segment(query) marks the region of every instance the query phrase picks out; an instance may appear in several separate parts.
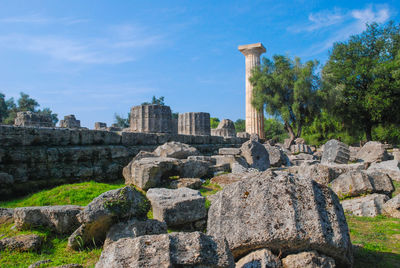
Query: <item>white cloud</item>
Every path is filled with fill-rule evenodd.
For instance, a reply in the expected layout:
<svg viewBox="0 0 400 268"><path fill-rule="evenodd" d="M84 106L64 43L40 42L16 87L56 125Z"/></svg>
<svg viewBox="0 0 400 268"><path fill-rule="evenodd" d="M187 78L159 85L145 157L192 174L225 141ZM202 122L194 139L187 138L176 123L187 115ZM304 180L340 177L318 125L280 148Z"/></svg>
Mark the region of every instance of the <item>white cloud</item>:
<svg viewBox="0 0 400 268"><path fill-rule="evenodd" d="M342 22L345 18L340 9L335 8L334 10L325 10L315 13L310 13L308 17L309 22L307 24L301 25L292 26L288 28L288 30L293 32L314 31L319 29L328 27Z"/></svg>
<svg viewBox="0 0 400 268"><path fill-rule="evenodd" d="M0 36L0 47L12 49L17 49L48 56L54 59L71 62L89 64L116 64L134 61L136 56L140 55L144 50L159 43L164 41L164 36L156 34L149 33L144 29L128 25L110 27L102 37L94 37L90 38L86 37L79 38L75 37L74 38L55 35L12 34Z"/></svg>
<svg viewBox="0 0 400 268"><path fill-rule="evenodd" d="M376 6L370 5L363 9L351 10L347 12L342 12L330 13L337 15L327 16L324 20L322 14L330 14L326 11L320 12L318 16L309 16L309 20L314 24L299 28L298 31L311 31L318 34L318 30L329 30L330 34L324 40L313 45L303 54L307 56L317 55L331 48L335 42L343 41L347 39L352 35L360 34L362 32L366 29L366 24L374 22L381 23L385 23L390 19L391 13L387 6Z"/></svg>

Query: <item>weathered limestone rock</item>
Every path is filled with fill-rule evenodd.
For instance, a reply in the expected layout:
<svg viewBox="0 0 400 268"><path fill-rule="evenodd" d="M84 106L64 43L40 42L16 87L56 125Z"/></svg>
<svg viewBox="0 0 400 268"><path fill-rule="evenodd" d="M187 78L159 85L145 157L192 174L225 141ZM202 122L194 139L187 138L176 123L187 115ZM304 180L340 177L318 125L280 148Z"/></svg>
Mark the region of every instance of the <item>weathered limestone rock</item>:
<svg viewBox="0 0 400 268"><path fill-rule="evenodd" d="M146 197L150 200L152 206L154 219L165 222L170 227L184 228L189 230L194 229L190 226L191 224L206 218L205 198L201 195L199 191L186 188L171 189L161 188L153 188L147 191Z"/></svg>
<svg viewBox="0 0 400 268"><path fill-rule="evenodd" d="M95 122L95 124L94 129L97 130L107 130L107 124L103 122Z"/></svg>
<svg viewBox="0 0 400 268"><path fill-rule="evenodd" d="M0 224L5 224L14 222L13 221L13 217L14 211L13 209L5 208L0 208Z"/></svg>
<svg viewBox="0 0 400 268"><path fill-rule="evenodd" d="M183 233L177 233L156 235L147 235L134 238L124 238L113 243L104 249L98 262L95 268L144 267L205 267L203 268L225 267L234 268L234 261L226 241L221 239L216 239L199 232Z"/></svg>
<svg viewBox="0 0 400 268"><path fill-rule="evenodd" d="M64 206L47 206L27 207L23 207L15 208L13 216L16 228L21 230L25 230L37 227L47 227L56 232L62 234L70 234L79 226L79 222L76 215L82 211L83 207L70 205L66 205Z"/></svg>
<svg viewBox="0 0 400 268"><path fill-rule="evenodd" d="M318 164L308 165L306 162L299 167L298 172L299 176L307 178L311 178L321 184L328 185L332 181L341 175L347 172L357 170L365 170L366 168L363 163L351 164L332 164L328 165L322 164Z"/></svg>
<svg viewBox="0 0 400 268"><path fill-rule="evenodd" d="M323 154L322 156L321 163L326 164L331 164L335 163L340 164L347 164L349 160L350 156L349 146L337 140L332 139L327 142L324 146Z"/></svg>
<svg viewBox="0 0 400 268"><path fill-rule="evenodd" d="M210 121L210 115L209 113L199 112L189 112L187 113L179 114L178 123L178 134L189 135L205 135L210 136L211 134Z"/></svg>
<svg viewBox="0 0 400 268"><path fill-rule="evenodd" d="M397 194L396 196L386 202L383 206L383 211L385 215L395 218L400 218L400 194Z"/></svg>
<svg viewBox="0 0 400 268"><path fill-rule="evenodd" d="M240 155L241 151L240 152L240 148L220 148L218 152L219 155Z"/></svg>
<svg viewBox="0 0 400 268"><path fill-rule="evenodd" d="M246 132L237 132L236 136L240 138L244 138L249 139L250 138L250 134Z"/></svg>
<svg viewBox="0 0 400 268"><path fill-rule="evenodd" d="M258 109L254 108L252 104L253 92L253 86L249 79L251 77L253 68L260 64L260 55L266 51L265 47L260 43L256 43L254 44L242 45L238 47L239 51L245 56L246 72L245 78L246 84L246 116L245 120L246 126L246 132L250 134L258 134L261 139L265 139L264 124L264 120L263 109Z"/></svg>
<svg viewBox="0 0 400 268"><path fill-rule="evenodd" d="M279 258L273 254L270 250L266 249L262 249L253 252L240 259L236 264L235 268L255 268L259 267L264 268L264 267L273 268L281 268L282 264Z"/></svg>
<svg viewBox="0 0 400 268"><path fill-rule="evenodd" d="M102 244L110 227L118 221L119 219L145 216L149 209L149 205L144 195L132 187L127 186L122 188L106 192L97 197L90 203L86 206L84 210L77 215L79 220L82 225L69 237L68 246L73 249L78 249L87 245L91 245L93 242L97 245Z"/></svg>
<svg viewBox="0 0 400 268"><path fill-rule="evenodd" d="M171 110L169 106L159 105L139 105L131 108L130 117L130 128L133 132L156 133L172 133L172 115Z"/></svg>
<svg viewBox="0 0 400 268"><path fill-rule="evenodd" d="M152 157L150 158L144 158L134 161L136 160L131 161L123 170L123 175L125 179L125 184L130 185L134 185L144 190L159 186L169 179L169 177L174 175L178 175L178 166L180 161L174 158L160 157Z"/></svg>
<svg viewBox="0 0 400 268"><path fill-rule="evenodd" d="M202 180L198 178L179 178L181 179L173 180L170 184L170 188L172 189L176 189L186 187L192 189L197 189L201 188L202 184Z"/></svg>
<svg viewBox="0 0 400 268"><path fill-rule="evenodd" d="M364 194L375 193L380 193L384 194L389 195L394 191L394 188L390 178L385 174L378 172L372 172L354 171L350 171L339 176L339 177L332 181L331 186L332 190L341 198L344 197L354 197L359 196Z"/></svg>
<svg viewBox="0 0 400 268"><path fill-rule="evenodd" d="M35 251L39 250L41 245L43 241L43 239L41 236L33 234L29 234L31 235L23 235L7 238L1 239L0 242L0 251L7 249L14 251Z"/></svg>
<svg viewBox="0 0 400 268"><path fill-rule="evenodd" d="M291 152L295 154L298 153L313 154L312 150L311 149L308 145L304 144L293 144L295 145L291 145L290 148Z"/></svg>
<svg viewBox="0 0 400 268"><path fill-rule="evenodd" d="M165 222L161 222L157 220L150 219L144 220L131 219L125 222L121 222L116 224L111 227L107 234L104 244L104 248L117 241L123 238L134 238L145 235L154 235L163 234L167 233L167 226Z"/></svg>
<svg viewBox="0 0 400 268"><path fill-rule="evenodd" d="M263 171L269 168L270 166L269 156L267 151L263 145L258 142L249 140L242 145L240 149L241 149L241 154L246 160L249 165L250 168L254 168L258 170Z"/></svg>
<svg viewBox="0 0 400 268"><path fill-rule="evenodd" d="M64 116L64 120L60 120L60 127L63 128L80 128L80 120L76 120L75 115L66 115L68 116Z"/></svg>
<svg viewBox="0 0 400 268"><path fill-rule="evenodd" d="M216 184L222 187L223 188L226 186L241 180L244 175L245 174L241 174L227 173L229 174L224 174L214 177L209 181L213 184Z"/></svg>
<svg viewBox="0 0 400 268"><path fill-rule="evenodd" d="M210 162L206 161L198 160L183 160L179 166L178 168L180 177L187 178L199 178L203 177L208 174L208 171L210 166Z"/></svg>
<svg viewBox="0 0 400 268"><path fill-rule="evenodd" d="M286 268L334 268L336 267L334 259L331 258L321 254L317 254L319 253L315 251L307 251L309 252L304 252L296 254L292 254L282 259L283 267Z"/></svg>
<svg viewBox="0 0 400 268"><path fill-rule="evenodd" d="M309 178L304 179L288 174L282 174L275 176L270 172L256 174L252 177L240 181L225 187L222 191L218 192L210 207L208 215L207 234L219 238L226 238L233 255L237 258L259 248L267 248L274 251L281 252L316 250L335 259L337 264L348 267L352 265L352 246L344 213L337 197L328 187L319 184Z"/></svg>
<svg viewBox="0 0 400 268"><path fill-rule="evenodd" d="M361 148L362 147L357 147L349 146L349 161L354 162L356 162L358 160L357 155Z"/></svg>
<svg viewBox="0 0 400 268"><path fill-rule="evenodd" d="M22 112L18 112L14 122L15 127L16 126L23 126L42 127L53 127L55 126L50 115L42 114L37 113L29 111L24 111Z"/></svg>
<svg viewBox="0 0 400 268"><path fill-rule="evenodd" d="M183 143L177 142L169 142L157 147L154 151L155 156L174 158L181 159L185 159L189 157L190 156L195 156L200 155L200 154L197 149L193 147Z"/></svg>
<svg viewBox="0 0 400 268"><path fill-rule="evenodd" d="M235 127L233 121L232 121L228 119L223 119L219 124L216 129L212 129L211 131L211 135L215 136L230 137L236 137L236 132Z"/></svg>
<svg viewBox="0 0 400 268"><path fill-rule="evenodd" d="M390 160L388 161L384 161L377 163L372 163L368 169L368 171L378 171L387 174L391 179L396 181L400 181L400 164L398 160Z"/></svg>
<svg viewBox="0 0 400 268"><path fill-rule="evenodd" d="M284 152L280 150L280 147L276 146L272 146L268 144L263 144L267 151L269 155L269 157L270 165L273 167L280 167L283 165L287 165L288 161L289 161L287 156Z"/></svg>
<svg viewBox="0 0 400 268"><path fill-rule="evenodd" d="M386 150L384 144L374 141L369 141L361 148L357 154L357 158L362 161L365 162L370 163L384 161L389 160L389 155L388 155Z"/></svg>
<svg viewBox="0 0 400 268"><path fill-rule="evenodd" d="M14 179L12 175L9 174L4 172L0 172L0 185L4 184L2 185L12 184L14 183Z"/></svg>
<svg viewBox="0 0 400 268"><path fill-rule="evenodd" d="M356 216L374 217L378 215L382 214L383 208L384 203L389 200L388 195L378 194L372 194L362 197L358 197L356 198L343 200L341 203L344 210Z"/></svg>
<svg viewBox="0 0 400 268"><path fill-rule="evenodd" d="M313 154L299 153L300 154L288 155L287 157L291 165L299 166L306 162L310 162L311 161L316 160L316 158Z"/></svg>

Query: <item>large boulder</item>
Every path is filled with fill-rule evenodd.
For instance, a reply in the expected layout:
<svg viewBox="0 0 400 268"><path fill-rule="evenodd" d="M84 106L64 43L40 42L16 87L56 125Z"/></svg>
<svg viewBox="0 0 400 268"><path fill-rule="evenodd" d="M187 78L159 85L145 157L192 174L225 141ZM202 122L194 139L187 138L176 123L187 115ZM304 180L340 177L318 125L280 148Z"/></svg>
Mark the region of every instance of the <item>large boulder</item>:
<svg viewBox="0 0 400 268"><path fill-rule="evenodd" d="M170 184L170 188L172 189L176 189L186 187L192 189L197 189L201 188L202 184L203 183L201 179L197 178L179 178L181 179L172 180Z"/></svg>
<svg viewBox="0 0 400 268"><path fill-rule="evenodd" d="M383 206L383 210L385 215L395 218L399 218L400 220L400 194L397 194L396 196L386 202Z"/></svg>
<svg viewBox="0 0 400 268"><path fill-rule="evenodd" d="M256 249L267 248L275 252L289 253L295 251L301 251L316 250L333 258L341 266L347 267L352 265L352 248L348 228L343 210L337 197L331 189L317 183L310 178L303 179L290 174L284 173L275 176L269 172L255 174L251 177L227 186L217 194L211 205L208 215L207 234L219 238L226 238L235 258L243 256Z"/></svg>
<svg viewBox="0 0 400 268"><path fill-rule="evenodd" d="M326 164L334 164L332 163L341 164L347 164L349 160L350 156L350 151L348 145L345 144L337 140L332 139L325 143L321 161L321 163Z"/></svg>
<svg viewBox="0 0 400 268"><path fill-rule="evenodd" d="M334 268L336 267L335 262L332 258L319 254L315 251L311 251L307 252L302 252L297 254L293 254L289 255L282 259L282 263L284 268Z"/></svg>
<svg viewBox="0 0 400 268"><path fill-rule="evenodd" d="M280 167L284 165L287 165L289 161L287 156L281 149L280 151L280 147L267 144L263 144L268 153L269 157L270 165L273 167Z"/></svg>
<svg viewBox="0 0 400 268"><path fill-rule="evenodd" d="M389 156L385 148L384 144L374 141L369 141L358 151L357 156L358 159L364 162L370 163L384 161L389 160Z"/></svg>
<svg viewBox="0 0 400 268"><path fill-rule="evenodd" d="M199 178L203 177L208 174L208 171L211 165L209 161L197 160L182 160L182 161L178 168L178 173L180 177L187 178Z"/></svg>
<svg viewBox="0 0 400 268"><path fill-rule="evenodd" d="M207 214L205 206L205 198L201 195L199 191L187 188L170 189L162 188L153 188L147 191L146 197L151 201L154 220L155 219L166 222L169 227L182 228L190 230L197 229L196 224L199 227L203 225L195 222L202 221L204 225Z"/></svg>
<svg viewBox="0 0 400 268"><path fill-rule="evenodd" d="M384 203L390 199L387 195L379 194L372 194L366 196L343 200L341 203L344 210L356 216L374 217L378 215L382 214L383 210Z"/></svg>
<svg viewBox="0 0 400 268"><path fill-rule="evenodd" d="M13 217L14 211L13 209L5 208L0 208L0 224L5 224L14 222L13 221Z"/></svg>
<svg viewBox="0 0 400 268"><path fill-rule="evenodd" d="M28 230L32 228L43 227L47 227L56 232L62 234L70 234L79 226L79 222L77 217L78 213L82 212L83 207L70 205L66 205L64 206L48 206L26 207L15 208L13 216L16 228L20 230Z"/></svg>
<svg viewBox="0 0 400 268"><path fill-rule="evenodd" d="M243 143L240 149L241 149L241 154L245 159L249 165L250 168L253 168L258 170L263 171L269 168L270 164L268 152L262 144L258 142L253 140L250 140L244 143Z"/></svg>
<svg viewBox="0 0 400 268"><path fill-rule="evenodd" d="M85 207L85 209L77 215L81 225L69 238L68 242L68 246L73 249L79 249L86 245L92 245L93 241L97 245L101 245L104 241L107 233L111 226L121 219L128 218L145 216L150 208L147 200L144 195L134 188L129 186L106 192L97 197Z"/></svg>
<svg viewBox="0 0 400 268"><path fill-rule="evenodd" d="M240 148L221 148L218 150L218 154L221 155L240 155L241 151L240 152Z"/></svg>
<svg viewBox="0 0 400 268"><path fill-rule="evenodd" d="M370 171L378 171L387 174L391 179L396 181L400 181L400 162L397 160L387 160L389 161L385 161L377 163L372 163L368 169Z"/></svg>
<svg viewBox="0 0 400 268"><path fill-rule="evenodd" d="M261 249L253 252L240 259L236 264L235 268L258 268L258 267L262 268L266 267L271 268L281 268L282 264L279 258L273 254L270 250L266 249Z"/></svg>
<svg viewBox="0 0 400 268"><path fill-rule="evenodd" d="M23 235L7 238L1 239L0 242L0 251L7 249L9 250L16 251L35 251L39 250L41 246L43 241L43 237L33 234L29 234L31 235Z"/></svg>
<svg viewBox="0 0 400 268"><path fill-rule="evenodd" d="M149 219L144 220L130 219L130 220L118 223L112 226L108 232L104 244L104 249L110 244L115 242L123 238L134 238L145 235L154 235L167 233L167 227L166 223L157 220Z"/></svg>
<svg viewBox="0 0 400 268"><path fill-rule="evenodd" d="M353 171L349 171L349 172L342 174L331 183L331 187L336 194L341 198L348 197L354 197L366 194L373 193L380 193L384 194L389 195L394 191L394 188L391 179L385 174L378 172L373 172Z"/></svg>
<svg viewBox="0 0 400 268"><path fill-rule="evenodd" d="M327 185L342 174L351 171L358 171L366 169L365 164L361 163L353 164L316 164L310 165L304 162L298 169L299 176L306 178L311 178L321 184Z"/></svg>
<svg viewBox="0 0 400 268"><path fill-rule="evenodd" d="M190 233L176 233L156 235L147 235L134 238L124 238L113 243L104 249L95 268L144 267L205 267L203 268L225 267L234 268L234 263L233 258L226 241L222 239L216 239L199 232L194 232Z"/></svg>
<svg viewBox="0 0 400 268"><path fill-rule="evenodd" d="M168 142L162 145L157 147L154 151L154 155L161 157L173 158L182 159L186 159L190 156L200 155L200 154L197 149L189 145L183 143L172 141L173 142Z"/></svg>
<svg viewBox="0 0 400 268"><path fill-rule="evenodd" d="M123 170L123 175L125 179L125 184L134 185L144 190L162 185L170 176L178 174L178 167L181 161L173 158L161 157L150 157L131 161Z"/></svg>

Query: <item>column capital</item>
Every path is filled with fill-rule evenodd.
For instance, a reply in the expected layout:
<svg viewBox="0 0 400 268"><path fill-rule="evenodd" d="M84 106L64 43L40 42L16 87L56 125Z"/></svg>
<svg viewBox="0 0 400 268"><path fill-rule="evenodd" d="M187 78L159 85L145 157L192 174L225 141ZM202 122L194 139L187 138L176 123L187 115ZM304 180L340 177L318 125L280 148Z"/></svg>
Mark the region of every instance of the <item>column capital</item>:
<svg viewBox="0 0 400 268"><path fill-rule="evenodd" d="M255 44L242 45L238 46L238 50L244 55L246 56L252 54L258 55L258 56L266 52L266 50L262 43L253 43Z"/></svg>

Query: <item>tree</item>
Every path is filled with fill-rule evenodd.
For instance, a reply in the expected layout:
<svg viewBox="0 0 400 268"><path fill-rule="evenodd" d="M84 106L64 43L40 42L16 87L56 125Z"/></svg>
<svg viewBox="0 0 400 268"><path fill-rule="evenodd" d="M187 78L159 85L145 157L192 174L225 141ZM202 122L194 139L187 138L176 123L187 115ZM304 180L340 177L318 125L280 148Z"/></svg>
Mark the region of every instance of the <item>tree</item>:
<svg viewBox="0 0 400 268"><path fill-rule="evenodd" d="M52 112L49 108L45 108L42 110L39 109L37 112L39 114L50 116L51 119L55 126L59 120L58 119L58 114L52 113Z"/></svg>
<svg viewBox="0 0 400 268"><path fill-rule="evenodd" d="M237 119L234 123L236 131L237 132L245 132L245 120L241 119Z"/></svg>
<svg viewBox="0 0 400 268"><path fill-rule="evenodd" d="M372 128L380 124L400 123L400 119L397 115L400 111L400 30L400 26L391 22L386 25L379 25L375 23L368 25L366 30L362 33L351 37L348 41L335 43L327 62L322 71L323 85L323 92L329 108L329 112L341 119L348 128L363 130L368 141L372 139Z"/></svg>
<svg viewBox="0 0 400 268"><path fill-rule="evenodd" d="M21 111L30 111L34 112L39 105L37 101L29 97L29 95L22 92L20 93L20 97L18 100L18 110Z"/></svg>
<svg viewBox="0 0 400 268"><path fill-rule="evenodd" d="M210 120L210 127L214 129L217 128L220 121L219 118L213 117L211 117Z"/></svg>
<svg viewBox="0 0 400 268"><path fill-rule="evenodd" d="M285 130L284 124L280 121L274 118L270 118L268 119L264 119L264 126L265 136L267 140L273 139L279 142L283 142L286 137L287 139L287 133Z"/></svg>
<svg viewBox="0 0 400 268"><path fill-rule="evenodd" d="M115 113L114 116L114 120L116 125L121 128L128 128L130 125L130 113L128 113L127 118L125 118Z"/></svg>
<svg viewBox="0 0 400 268"><path fill-rule="evenodd" d="M301 135L302 127L310 122L313 116L319 113L319 97L317 93L319 86L319 77L315 74L315 70L318 65L318 61L308 61L304 64L301 63L300 58L296 58L292 60L286 56L278 55L274 55L272 61L263 57L263 63L252 70L252 75L249 80L253 85L253 98L252 105L259 110L265 107L268 114L280 119L284 122L284 126L289 135L290 139L293 140Z"/></svg>
<svg viewBox="0 0 400 268"><path fill-rule="evenodd" d="M4 121L3 120L8 116L8 109L4 94L0 93L0 123Z"/></svg>
<svg viewBox="0 0 400 268"><path fill-rule="evenodd" d="M164 98L164 96L162 96L158 98L155 95L154 97L153 95L152 100L151 102L143 102L142 105L165 105Z"/></svg>

